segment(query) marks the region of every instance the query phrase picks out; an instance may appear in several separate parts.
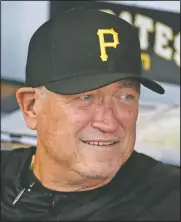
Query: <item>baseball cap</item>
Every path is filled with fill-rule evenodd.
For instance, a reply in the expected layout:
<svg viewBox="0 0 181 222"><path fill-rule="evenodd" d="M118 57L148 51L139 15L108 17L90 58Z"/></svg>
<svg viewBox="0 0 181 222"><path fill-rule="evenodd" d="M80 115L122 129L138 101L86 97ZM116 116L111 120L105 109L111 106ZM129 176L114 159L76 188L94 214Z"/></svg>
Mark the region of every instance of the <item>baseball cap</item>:
<svg viewBox="0 0 181 222"><path fill-rule="evenodd" d="M142 66L140 45L138 35L134 27L129 23L115 15L112 15L96 9L86 9L80 8L62 12L57 16L44 23L33 35L29 44L26 68L26 80L25 85L32 87L44 86L50 91L61 94L76 94L94 90L123 79L132 78L138 79L147 88L160 94L164 93L163 87L154 81L142 76Z"/></svg>

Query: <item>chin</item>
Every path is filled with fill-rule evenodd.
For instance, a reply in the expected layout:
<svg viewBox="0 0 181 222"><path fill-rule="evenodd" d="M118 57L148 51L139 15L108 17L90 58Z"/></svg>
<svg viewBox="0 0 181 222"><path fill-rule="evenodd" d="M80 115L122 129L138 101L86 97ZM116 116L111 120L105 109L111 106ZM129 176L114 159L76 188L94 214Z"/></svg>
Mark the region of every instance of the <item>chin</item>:
<svg viewBox="0 0 181 222"><path fill-rule="evenodd" d="M96 167L95 165L91 167L89 166L88 168L80 169L77 171L81 176L92 179L104 180L109 178L115 176L115 175L120 168L120 166L116 165L116 167L114 163L114 166L109 166L111 165L107 166L103 167L104 166L98 166Z"/></svg>

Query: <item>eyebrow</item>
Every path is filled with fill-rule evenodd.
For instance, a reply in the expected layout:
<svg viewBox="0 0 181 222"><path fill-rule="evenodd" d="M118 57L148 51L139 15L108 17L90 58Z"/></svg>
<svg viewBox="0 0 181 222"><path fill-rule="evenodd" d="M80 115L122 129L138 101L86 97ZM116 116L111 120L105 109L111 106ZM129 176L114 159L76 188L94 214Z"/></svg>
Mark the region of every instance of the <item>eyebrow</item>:
<svg viewBox="0 0 181 222"><path fill-rule="evenodd" d="M136 91L140 91L140 84L139 80L122 80L124 81L120 81L120 87L123 88L132 88L138 90Z"/></svg>

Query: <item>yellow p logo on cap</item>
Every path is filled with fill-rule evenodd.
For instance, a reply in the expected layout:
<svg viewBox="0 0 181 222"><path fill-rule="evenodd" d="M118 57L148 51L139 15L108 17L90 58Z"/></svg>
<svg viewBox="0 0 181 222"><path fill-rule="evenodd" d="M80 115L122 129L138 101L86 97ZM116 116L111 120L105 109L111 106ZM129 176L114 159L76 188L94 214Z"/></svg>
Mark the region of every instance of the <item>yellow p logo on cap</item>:
<svg viewBox="0 0 181 222"><path fill-rule="evenodd" d="M106 61L108 60L108 56L106 50L107 47L111 47L116 48L118 44L120 44L118 36L118 34L113 28L111 29L99 29L97 33L97 34L99 37L100 47L100 51L101 53L100 58L103 60L101 61ZM105 42L104 38L104 34L105 35L107 34L111 34L113 37L113 42Z"/></svg>

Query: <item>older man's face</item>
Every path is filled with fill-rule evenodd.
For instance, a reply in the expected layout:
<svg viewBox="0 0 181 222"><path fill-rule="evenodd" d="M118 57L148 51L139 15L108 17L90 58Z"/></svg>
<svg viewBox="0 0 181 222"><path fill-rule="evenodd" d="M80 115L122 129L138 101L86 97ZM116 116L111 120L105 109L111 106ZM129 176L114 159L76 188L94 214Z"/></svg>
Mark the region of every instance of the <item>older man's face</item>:
<svg viewBox="0 0 181 222"><path fill-rule="evenodd" d="M90 92L74 95L61 95L53 93L49 91L46 98L42 100L42 107L38 115L38 126L37 128L39 144L43 147L63 165L73 170L86 177L93 178L106 178L115 174L131 154L134 148L136 133L136 122L138 114L139 90L139 83L135 80L123 80Z"/></svg>

